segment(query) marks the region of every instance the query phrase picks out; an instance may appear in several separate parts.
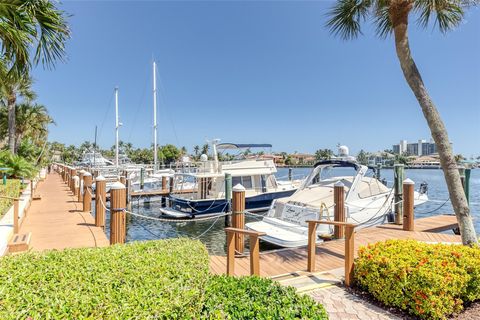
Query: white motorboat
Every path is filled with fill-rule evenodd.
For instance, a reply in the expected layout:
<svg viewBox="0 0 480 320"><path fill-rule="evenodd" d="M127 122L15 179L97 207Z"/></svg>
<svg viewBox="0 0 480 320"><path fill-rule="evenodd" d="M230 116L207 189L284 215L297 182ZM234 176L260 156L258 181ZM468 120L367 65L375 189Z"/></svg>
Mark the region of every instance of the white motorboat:
<svg viewBox="0 0 480 320"><path fill-rule="evenodd" d="M112 162L107 159L103 157L101 153L95 151L93 152L88 151L83 154L82 158L77 164L78 166L93 167L101 167L112 166L113 164Z"/></svg>
<svg viewBox="0 0 480 320"><path fill-rule="evenodd" d="M340 183L344 185L345 195L345 206L347 221L355 224L360 228L385 223L388 215L393 211L394 197L393 188L388 188L374 176L368 176L369 168L350 160L326 160L318 162L300 188L290 197L276 200L271 206L263 220L246 224L246 229L267 233L261 240L283 247L296 247L306 245L308 238L308 227L307 220L334 220L334 198L333 193L335 184ZM317 230L318 242L325 235L331 235L334 227L327 225L319 225ZM428 196L424 193L415 192L415 206L428 201Z"/></svg>

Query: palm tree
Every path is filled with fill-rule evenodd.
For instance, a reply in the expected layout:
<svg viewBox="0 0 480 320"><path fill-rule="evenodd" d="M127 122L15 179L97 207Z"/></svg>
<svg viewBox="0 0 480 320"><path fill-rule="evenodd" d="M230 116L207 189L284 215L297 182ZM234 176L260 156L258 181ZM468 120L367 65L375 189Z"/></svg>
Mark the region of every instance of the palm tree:
<svg viewBox="0 0 480 320"><path fill-rule="evenodd" d="M204 154L208 155L209 149L210 148L208 143L207 143L203 145L202 148L202 154Z"/></svg>
<svg viewBox="0 0 480 320"><path fill-rule="evenodd" d="M29 101L35 98L35 94L32 90L32 79L27 75L20 75L16 72L7 72L5 68L0 67L0 77L2 80L0 84L0 96L1 104L7 108L8 112L8 143L10 152L15 153L16 119L16 111L15 113L17 98L21 97L28 101Z"/></svg>
<svg viewBox="0 0 480 320"><path fill-rule="evenodd" d="M30 69L32 59L34 64L42 63L46 67L52 67L57 59L63 60L65 56L65 43L70 36L70 32L66 20L66 15L64 11L57 9L54 3L48 0L0 0L0 19L2 23L0 30L0 41L2 46L1 55L5 62L11 69L19 74L23 74L26 70ZM31 60L32 53L34 54Z"/></svg>
<svg viewBox="0 0 480 320"><path fill-rule="evenodd" d="M31 139L34 144L42 144L48 138L48 125L54 123L53 119L49 115L45 105L23 103L15 107L15 121L16 125L15 140L15 151L17 151L22 139L27 137Z"/></svg>
<svg viewBox="0 0 480 320"><path fill-rule="evenodd" d="M198 157L200 149L201 148L197 145L195 145L193 149L194 149L195 158L196 157Z"/></svg>
<svg viewBox="0 0 480 320"><path fill-rule="evenodd" d="M378 37L384 38L393 33L396 51L405 79L418 101L437 147L442 167L447 184L451 202L458 221L463 243L467 245L478 243L468 204L462 186L454 155L451 148L446 128L433 102L428 93L418 69L412 57L408 37L408 25L410 16L415 14L421 27L426 28L432 19L435 19L435 24L443 34L456 27L462 22L465 10L471 5L475 5L478 1L456 0L338 0L329 13L330 18L327 25L333 33L346 40L356 38L361 32L361 25L369 16L374 20Z"/></svg>

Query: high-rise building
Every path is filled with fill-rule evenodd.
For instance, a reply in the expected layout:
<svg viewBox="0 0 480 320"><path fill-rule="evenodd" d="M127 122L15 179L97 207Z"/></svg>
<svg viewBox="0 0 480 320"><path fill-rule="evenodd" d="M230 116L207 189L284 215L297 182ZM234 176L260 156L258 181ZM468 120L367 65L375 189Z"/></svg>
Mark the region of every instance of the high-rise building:
<svg viewBox="0 0 480 320"><path fill-rule="evenodd" d="M392 149L395 154L401 154L421 156L430 155L437 153L436 143L432 142L428 142L421 139L414 143L408 143L407 140L401 140L399 144L392 145Z"/></svg>

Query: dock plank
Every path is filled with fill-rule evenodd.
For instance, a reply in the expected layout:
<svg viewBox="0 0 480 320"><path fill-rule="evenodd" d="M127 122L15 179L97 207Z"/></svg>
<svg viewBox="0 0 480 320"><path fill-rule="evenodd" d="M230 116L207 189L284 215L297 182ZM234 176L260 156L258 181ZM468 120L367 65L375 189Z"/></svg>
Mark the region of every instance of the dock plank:
<svg viewBox="0 0 480 320"><path fill-rule="evenodd" d="M20 229L20 233L26 233L31 232L31 241L30 246L32 250L39 251L53 249L78 248L81 247L103 247L109 245L109 241L102 228L96 227L94 219L90 212L82 213L82 204L76 201L77 197L74 197L68 187L62 180L60 175L53 173L48 175L47 179L39 185L37 192L42 194L42 200L34 201L29 209L28 214Z"/></svg>
<svg viewBox="0 0 480 320"><path fill-rule="evenodd" d="M360 229L355 232L355 252L362 246L380 241L391 239L412 239L429 242L461 242L460 236L438 232L454 229L457 225L455 216L449 215L439 215L430 217L417 219L415 221L415 231L403 231L402 226L392 224ZM306 272L307 266L307 251L305 246L300 248L275 250L271 252L262 252L260 255L260 275L266 277L274 277L286 274L300 272ZM332 241L328 241L318 244L316 248L316 271L321 272L344 267L344 240L336 240ZM222 274L226 273L226 256L211 256L211 272L218 274ZM249 275L249 258L243 258L239 259L235 259L235 276Z"/></svg>

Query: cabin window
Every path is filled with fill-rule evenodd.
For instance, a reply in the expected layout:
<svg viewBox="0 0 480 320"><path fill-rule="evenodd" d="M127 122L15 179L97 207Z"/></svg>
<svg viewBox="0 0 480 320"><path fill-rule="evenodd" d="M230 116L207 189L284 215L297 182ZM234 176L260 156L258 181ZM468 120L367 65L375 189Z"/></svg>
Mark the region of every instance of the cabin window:
<svg viewBox="0 0 480 320"><path fill-rule="evenodd" d="M243 181L242 185L247 189L252 189L253 186L252 182L252 180L251 176L244 176L246 177L242 177L242 183Z"/></svg>
<svg viewBox="0 0 480 320"><path fill-rule="evenodd" d="M242 184L241 177L232 177L232 186L236 186L238 184Z"/></svg>
<svg viewBox="0 0 480 320"><path fill-rule="evenodd" d="M244 188L248 189L252 189L253 188L252 177L250 176L246 176L242 177L232 177L232 186L234 186L238 184L241 184Z"/></svg>

